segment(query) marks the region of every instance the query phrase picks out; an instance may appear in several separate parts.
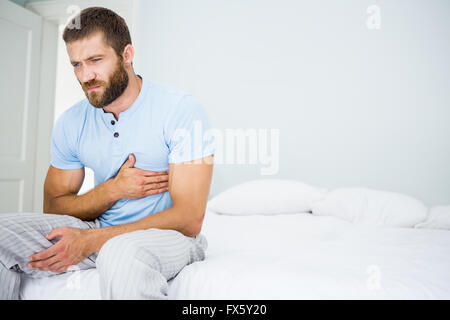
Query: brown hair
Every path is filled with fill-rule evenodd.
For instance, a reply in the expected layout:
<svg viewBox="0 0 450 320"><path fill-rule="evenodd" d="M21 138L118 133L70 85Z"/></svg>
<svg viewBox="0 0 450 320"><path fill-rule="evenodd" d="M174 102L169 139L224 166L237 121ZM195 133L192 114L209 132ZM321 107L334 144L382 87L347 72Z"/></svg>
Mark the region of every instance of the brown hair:
<svg viewBox="0 0 450 320"><path fill-rule="evenodd" d="M90 7L81 11L72 21L78 21L79 23L75 25L70 22L65 28L63 34L63 39L66 43L79 40L99 31L103 33L105 42L114 49L118 56L121 57L125 46L132 43L129 30L124 19L111 10L103 7Z"/></svg>

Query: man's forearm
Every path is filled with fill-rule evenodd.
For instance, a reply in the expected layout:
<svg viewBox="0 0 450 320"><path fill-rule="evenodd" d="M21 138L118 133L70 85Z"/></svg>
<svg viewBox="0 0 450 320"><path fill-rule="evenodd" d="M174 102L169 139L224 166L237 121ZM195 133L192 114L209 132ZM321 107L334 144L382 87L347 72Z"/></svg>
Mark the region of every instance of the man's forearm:
<svg viewBox="0 0 450 320"><path fill-rule="evenodd" d="M150 228L167 229L177 230L186 236L195 236L200 232L204 214L200 212L196 214L189 212L187 208L172 207L165 210L155 213L135 222L127 224L108 227L88 230L91 234L92 238L91 238L95 251L99 251L105 242L114 237L122 234L139 230L145 230Z"/></svg>
<svg viewBox="0 0 450 320"><path fill-rule="evenodd" d="M66 195L53 198L45 201L44 210L45 213L61 214L73 216L85 221L90 221L95 219L113 206L120 198L114 191L113 185L113 180L110 179L97 186L88 192L82 195Z"/></svg>

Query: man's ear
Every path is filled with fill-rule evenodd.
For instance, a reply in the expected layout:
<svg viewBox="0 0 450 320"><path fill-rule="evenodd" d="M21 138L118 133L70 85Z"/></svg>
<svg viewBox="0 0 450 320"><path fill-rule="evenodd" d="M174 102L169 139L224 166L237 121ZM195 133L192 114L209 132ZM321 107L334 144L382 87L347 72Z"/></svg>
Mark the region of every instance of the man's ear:
<svg viewBox="0 0 450 320"><path fill-rule="evenodd" d="M123 62L127 65L132 66L132 62L134 57L134 49L132 45L131 44L127 44L129 45L126 45L123 51L122 58L123 56Z"/></svg>

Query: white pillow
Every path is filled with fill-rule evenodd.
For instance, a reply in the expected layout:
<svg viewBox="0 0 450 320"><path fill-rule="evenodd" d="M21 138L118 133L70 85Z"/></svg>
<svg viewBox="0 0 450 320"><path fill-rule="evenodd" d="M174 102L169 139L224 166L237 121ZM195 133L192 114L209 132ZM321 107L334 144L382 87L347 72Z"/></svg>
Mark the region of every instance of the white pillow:
<svg viewBox="0 0 450 320"><path fill-rule="evenodd" d="M232 187L217 195L208 202L208 209L220 214L231 215L251 215L255 214L264 215L270 215L290 213L294 213L311 212L311 204L316 201L324 197L326 189L317 188L301 182L293 180L279 179L260 179L245 182Z"/></svg>
<svg viewBox="0 0 450 320"><path fill-rule="evenodd" d="M406 195L398 193L361 187L353 188L341 188L330 191L323 200L317 202L312 205L312 213L315 215L326 215L338 217L353 223L358 223L378 226L401 227L414 227L416 224L425 220L427 216L428 209L422 201Z"/></svg>
<svg viewBox="0 0 450 320"><path fill-rule="evenodd" d="M448 206L435 206L430 209L427 220L423 222L416 225L415 228L439 229L450 230L450 205Z"/></svg>

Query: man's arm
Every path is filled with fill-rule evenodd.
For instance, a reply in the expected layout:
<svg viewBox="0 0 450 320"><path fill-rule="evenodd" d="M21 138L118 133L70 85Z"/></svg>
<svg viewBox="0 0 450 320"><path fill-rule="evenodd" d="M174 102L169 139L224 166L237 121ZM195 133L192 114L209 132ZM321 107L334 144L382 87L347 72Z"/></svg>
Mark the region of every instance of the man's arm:
<svg viewBox="0 0 450 320"><path fill-rule="evenodd" d="M167 229L177 230L187 236L193 237L200 233L206 208L209 193L213 170L213 154L200 160L169 165L169 191L173 205L172 207L146 217L136 222L123 225L88 230L92 235L92 239L95 244L95 251L99 251L105 242L113 237L124 233L152 228Z"/></svg>
<svg viewBox="0 0 450 320"><path fill-rule="evenodd" d="M85 221L94 220L114 205L118 200L126 198L133 199L167 191L168 182L167 181L168 177L167 172L161 172L145 171L137 168L133 168L135 161L134 155L131 155L121 168L118 174L114 177L97 186L85 194L78 196L78 193L82 185L85 175L84 168L72 170L61 170L50 165L44 185L44 204L43 209L44 213L63 214L73 216Z"/></svg>
<svg viewBox="0 0 450 320"><path fill-rule="evenodd" d="M77 195L82 185L85 174L84 168L72 170L63 170L50 166L48 170L44 186L44 200L43 209L44 213L64 214L73 216L83 220L93 220L99 216L111 207L118 200L111 187L112 180L109 180L86 193L80 196Z"/></svg>

